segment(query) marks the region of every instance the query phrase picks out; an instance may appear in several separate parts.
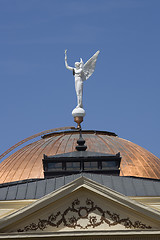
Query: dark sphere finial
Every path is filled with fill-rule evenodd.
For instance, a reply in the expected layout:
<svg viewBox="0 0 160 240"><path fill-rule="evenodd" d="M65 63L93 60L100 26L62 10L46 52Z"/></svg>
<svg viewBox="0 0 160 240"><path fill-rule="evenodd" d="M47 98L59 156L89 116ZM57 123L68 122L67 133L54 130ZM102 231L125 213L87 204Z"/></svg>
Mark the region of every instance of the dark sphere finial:
<svg viewBox="0 0 160 240"><path fill-rule="evenodd" d="M80 135L79 133L79 140L78 138L77 142L78 146L77 144L76 149L78 151L85 151L87 148L86 144L85 146L85 141L82 136L82 132L80 127L79 131Z"/></svg>

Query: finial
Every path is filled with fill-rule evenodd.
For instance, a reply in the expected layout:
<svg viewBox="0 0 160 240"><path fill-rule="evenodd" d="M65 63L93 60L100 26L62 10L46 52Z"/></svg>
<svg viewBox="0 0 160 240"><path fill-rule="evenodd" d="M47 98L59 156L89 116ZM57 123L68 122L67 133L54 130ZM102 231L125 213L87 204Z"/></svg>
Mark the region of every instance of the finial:
<svg viewBox="0 0 160 240"><path fill-rule="evenodd" d="M81 129L81 122L83 122L83 117L74 117L74 122L78 123L77 124L77 129Z"/></svg>
<svg viewBox="0 0 160 240"><path fill-rule="evenodd" d="M82 136L82 132L80 127L79 131L80 135L79 133L79 140L78 138L77 142L78 146L77 144L76 149L78 151L85 151L87 148L86 144L85 146L85 141Z"/></svg>

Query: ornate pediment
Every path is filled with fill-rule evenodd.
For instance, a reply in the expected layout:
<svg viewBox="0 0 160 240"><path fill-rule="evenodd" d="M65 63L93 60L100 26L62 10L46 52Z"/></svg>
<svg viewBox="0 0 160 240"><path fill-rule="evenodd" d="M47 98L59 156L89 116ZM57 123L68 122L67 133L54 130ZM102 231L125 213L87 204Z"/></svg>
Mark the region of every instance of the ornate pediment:
<svg viewBox="0 0 160 240"><path fill-rule="evenodd" d="M119 214L106 209L107 206L100 206L90 199L86 199L84 204L82 204L80 200L77 198L67 207L62 211L60 210L54 213L52 213L45 219L39 219L37 223L32 223L24 227L17 230L18 232L22 232L42 230L42 231L46 229L50 226L50 227L57 228L62 227L60 226L70 229L78 229L82 230L87 229L95 229L100 226L103 225L107 228L111 228L115 226L120 225L127 229L142 229L140 230L152 229L152 226L144 224L144 223L138 220L134 221L135 220L131 220L129 216L123 217L122 218Z"/></svg>
<svg viewBox="0 0 160 240"><path fill-rule="evenodd" d="M122 195L95 183L85 178L81 178L54 192L40 199L28 206L1 220L0 229L1 233L9 232L11 233L16 232L20 234L26 232L26 233L49 232L77 232L81 231L85 232L100 231L131 231L135 230L146 231L159 229L160 220L160 214L153 210L147 209L142 205L137 203Z"/></svg>

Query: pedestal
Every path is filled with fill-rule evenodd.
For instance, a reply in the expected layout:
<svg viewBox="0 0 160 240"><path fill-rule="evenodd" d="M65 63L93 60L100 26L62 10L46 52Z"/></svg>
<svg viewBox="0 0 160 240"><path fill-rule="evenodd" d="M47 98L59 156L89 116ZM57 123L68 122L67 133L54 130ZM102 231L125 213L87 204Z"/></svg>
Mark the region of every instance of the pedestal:
<svg viewBox="0 0 160 240"><path fill-rule="evenodd" d="M82 108L76 108L72 111L72 115L74 118L74 120L77 124L77 128L81 128L81 124L80 126L81 122L83 122L83 118L85 115L85 110Z"/></svg>

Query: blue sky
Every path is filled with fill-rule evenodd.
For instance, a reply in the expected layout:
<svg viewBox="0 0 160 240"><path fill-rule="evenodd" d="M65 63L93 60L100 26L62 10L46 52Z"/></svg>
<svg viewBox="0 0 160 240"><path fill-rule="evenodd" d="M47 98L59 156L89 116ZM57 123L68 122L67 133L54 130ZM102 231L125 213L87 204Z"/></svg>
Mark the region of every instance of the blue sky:
<svg viewBox="0 0 160 240"><path fill-rule="evenodd" d="M0 123L1 141L0 154L19 141L29 136L44 130L65 126L75 126L71 113L76 104L76 97L74 87L74 79L71 72L64 67L64 50L68 48L68 62L71 66L82 57L85 63L98 49L100 52L95 71L91 78L84 83L84 108L86 112L86 116L82 125L83 129L105 130L115 132L120 137L130 140L147 149L160 158L159 136L160 132L160 126L159 122L160 116L159 106L160 100L160 13L160 0L154 0L66 0L0 0L0 76L1 90L0 99L1 119Z"/></svg>

